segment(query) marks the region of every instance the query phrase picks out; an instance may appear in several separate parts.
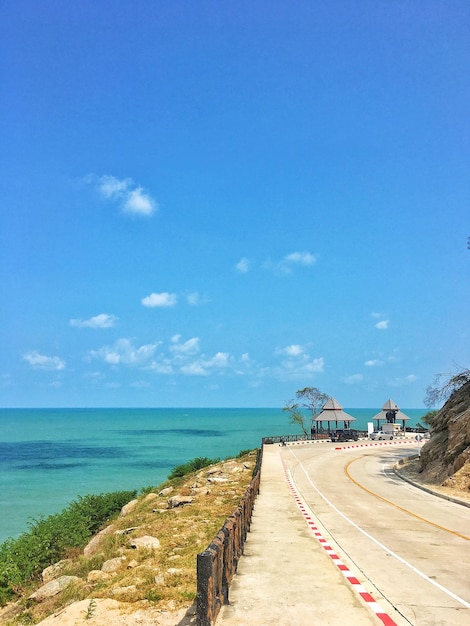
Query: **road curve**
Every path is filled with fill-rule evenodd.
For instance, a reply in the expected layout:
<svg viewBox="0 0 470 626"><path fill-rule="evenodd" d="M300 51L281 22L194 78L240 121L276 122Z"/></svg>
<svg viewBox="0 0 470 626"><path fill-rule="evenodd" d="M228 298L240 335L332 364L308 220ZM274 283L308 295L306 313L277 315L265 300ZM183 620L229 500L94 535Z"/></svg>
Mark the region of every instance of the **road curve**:
<svg viewBox="0 0 470 626"><path fill-rule="evenodd" d="M470 509L428 493L400 479L391 469L398 460L415 452L409 444L380 445L363 447L341 446L326 443L320 445L288 446L281 449L284 463L295 489L325 538L373 597L388 613L397 624L467 626L470 622Z"/></svg>

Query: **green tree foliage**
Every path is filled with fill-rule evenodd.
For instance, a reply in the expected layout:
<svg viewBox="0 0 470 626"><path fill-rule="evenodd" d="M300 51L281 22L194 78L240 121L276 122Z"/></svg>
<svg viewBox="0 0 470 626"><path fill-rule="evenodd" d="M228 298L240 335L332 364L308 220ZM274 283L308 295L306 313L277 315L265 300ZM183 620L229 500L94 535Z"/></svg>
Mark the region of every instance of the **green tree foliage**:
<svg viewBox="0 0 470 626"><path fill-rule="evenodd" d="M16 539L11 538L0 544L0 605L5 603L30 582L38 578L43 569L65 557L71 549L84 547L91 537L100 529L102 525L120 511L124 505L135 497L136 491L122 491L90 496L80 497L60 513L31 521L29 531L22 534Z"/></svg>
<svg viewBox="0 0 470 626"><path fill-rule="evenodd" d="M306 412L311 414L311 421L313 421L321 408L328 398L328 396L315 387L306 387L296 391L295 399L291 400L283 407L283 411L289 414L289 419L292 424L299 425L304 435L309 436L310 430L307 425L307 419Z"/></svg>
<svg viewBox="0 0 470 626"><path fill-rule="evenodd" d="M436 416L438 412L437 410L432 410L428 412L420 419L428 426L431 426L433 421Z"/></svg>
<svg viewBox="0 0 470 626"><path fill-rule="evenodd" d="M307 387L296 392L296 397L302 400L303 405L312 415L312 419L314 419L324 404L328 399L328 395L322 392L318 388L312 387Z"/></svg>

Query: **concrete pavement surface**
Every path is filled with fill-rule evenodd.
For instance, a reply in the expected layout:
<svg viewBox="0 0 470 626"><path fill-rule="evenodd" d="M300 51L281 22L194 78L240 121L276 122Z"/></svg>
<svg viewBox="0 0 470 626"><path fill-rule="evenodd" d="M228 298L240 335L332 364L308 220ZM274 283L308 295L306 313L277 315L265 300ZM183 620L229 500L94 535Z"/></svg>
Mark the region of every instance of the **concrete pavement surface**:
<svg viewBox="0 0 470 626"><path fill-rule="evenodd" d="M218 626L265 626L272 623L281 626L341 625L356 626L376 625L385 623L371 609L349 582L312 532L294 497L286 477L281 455L281 448L277 445L264 446L260 491L255 504L250 532L229 593L230 604L222 607L216 622Z"/></svg>

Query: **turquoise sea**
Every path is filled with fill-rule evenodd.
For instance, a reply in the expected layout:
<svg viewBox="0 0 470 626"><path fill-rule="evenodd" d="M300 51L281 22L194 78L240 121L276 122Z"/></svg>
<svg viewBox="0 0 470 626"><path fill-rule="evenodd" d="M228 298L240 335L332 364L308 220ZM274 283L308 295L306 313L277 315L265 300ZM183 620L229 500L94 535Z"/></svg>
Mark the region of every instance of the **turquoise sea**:
<svg viewBox="0 0 470 626"><path fill-rule="evenodd" d="M280 409L191 408L185 409L0 409L0 542L28 530L28 520L58 512L79 496L158 485L165 480L173 467L199 456L223 458L236 455L239 451L259 447L262 437L300 433L298 427L289 424L287 415ZM356 418L355 428L367 430L367 423L380 409L344 409ZM425 413L426 409L401 409L411 418L407 425L414 426Z"/></svg>

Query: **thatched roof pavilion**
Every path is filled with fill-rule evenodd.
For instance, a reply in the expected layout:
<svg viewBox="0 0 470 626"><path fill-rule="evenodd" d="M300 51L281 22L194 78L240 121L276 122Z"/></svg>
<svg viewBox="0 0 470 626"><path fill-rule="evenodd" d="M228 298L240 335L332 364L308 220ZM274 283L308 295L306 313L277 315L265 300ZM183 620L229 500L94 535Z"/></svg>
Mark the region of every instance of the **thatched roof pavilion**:
<svg viewBox="0 0 470 626"><path fill-rule="evenodd" d="M402 422L402 430L405 431L405 422L410 419L406 414L402 412L398 406L392 399L388 399L383 406L381 411L375 415L372 419L377 421L377 430L380 430L380 422L382 421L386 423L393 423Z"/></svg>
<svg viewBox="0 0 470 626"><path fill-rule="evenodd" d="M335 428L338 428L338 422L344 422L344 428L349 428L351 422L357 420L355 418L343 410L342 406L331 396L323 406L321 411L314 420L316 432L323 429L323 423L325 420L328 424L328 431L330 431L330 423L335 422Z"/></svg>

